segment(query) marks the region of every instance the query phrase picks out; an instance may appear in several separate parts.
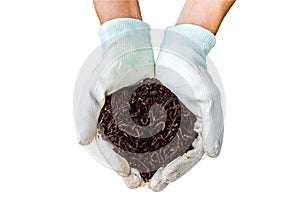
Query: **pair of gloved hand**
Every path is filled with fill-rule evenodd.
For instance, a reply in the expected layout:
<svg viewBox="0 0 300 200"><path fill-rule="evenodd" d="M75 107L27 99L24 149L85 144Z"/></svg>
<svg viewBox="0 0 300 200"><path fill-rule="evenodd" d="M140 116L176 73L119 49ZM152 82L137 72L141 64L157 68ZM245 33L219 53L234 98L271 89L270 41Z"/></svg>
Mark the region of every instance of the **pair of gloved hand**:
<svg viewBox="0 0 300 200"><path fill-rule="evenodd" d="M192 144L194 148L171 162L167 166L159 168L150 181L148 187L155 191L159 191L165 188L167 184L176 180L183 175L195 165L205 154L211 157L217 157L220 151L223 137L223 119L220 96L219 90L213 82L206 69L206 57L208 53L215 44L215 37L211 32L201 27L195 25L185 24L169 27L165 31L164 39L156 63L154 61L153 51L151 42L149 25L142 21L128 18L119 18L107 22L102 25L99 32L102 43L103 51L101 61L92 71L90 79L85 81L83 88L87 88L83 94L79 103L75 118L80 144L85 145L90 143L95 139L99 149L108 164L122 177L129 188L136 188L144 184L140 175L136 169L130 167L127 161L112 150L113 146L100 138L95 138L97 132L97 122L101 108L103 107L105 101L105 97L124 87L132 85L146 78L156 78L164 85L171 90L192 113L197 116L197 120L194 126L194 130L198 132L198 136Z"/></svg>

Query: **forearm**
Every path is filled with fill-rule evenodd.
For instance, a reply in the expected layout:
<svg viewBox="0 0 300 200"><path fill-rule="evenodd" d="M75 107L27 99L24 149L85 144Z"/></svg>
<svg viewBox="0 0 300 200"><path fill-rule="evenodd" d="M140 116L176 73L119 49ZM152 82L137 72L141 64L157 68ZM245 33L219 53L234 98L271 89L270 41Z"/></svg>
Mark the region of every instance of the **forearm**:
<svg viewBox="0 0 300 200"><path fill-rule="evenodd" d="M96 12L101 24L102 24L110 20L117 18L129 18L142 19L139 5L138 0L121 0L123 1L117 0L94 0L94 4Z"/></svg>
<svg viewBox="0 0 300 200"><path fill-rule="evenodd" d="M187 0L183 8L178 20L176 24L192 24L201 26L209 30L214 34L216 34L221 24L223 19L235 1L236 0Z"/></svg>

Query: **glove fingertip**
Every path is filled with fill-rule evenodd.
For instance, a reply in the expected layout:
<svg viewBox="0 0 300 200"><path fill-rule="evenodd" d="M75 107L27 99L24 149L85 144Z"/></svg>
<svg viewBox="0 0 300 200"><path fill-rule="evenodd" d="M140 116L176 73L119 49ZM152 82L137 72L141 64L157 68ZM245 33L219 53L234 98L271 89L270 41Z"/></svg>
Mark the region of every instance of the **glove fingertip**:
<svg viewBox="0 0 300 200"><path fill-rule="evenodd" d="M88 137L83 137L85 138L81 137L78 137L78 143L83 146L89 145L94 139L95 137L96 136L92 135Z"/></svg>
<svg viewBox="0 0 300 200"><path fill-rule="evenodd" d="M149 182L148 187L149 188L155 192L159 192L166 188L168 184L169 183L160 182L159 184L155 185L155 186L150 184Z"/></svg>
<svg viewBox="0 0 300 200"><path fill-rule="evenodd" d="M84 142L80 140L79 139L78 143L83 146L85 146L91 143L92 142Z"/></svg>
<svg viewBox="0 0 300 200"><path fill-rule="evenodd" d="M141 186L143 186L143 181L140 174L138 170L134 168L131 168L131 174L127 177L123 177L123 181L124 181L128 188L133 189L135 189Z"/></svg>
<svg viewBox="0 0 300 200"><path fill-rule="evenodd" d="M205 148L205 151L206 155L207 155L212 158L215 158L219 156L221 150L221 146L218 141L217 144L214 145L213 148Z"/></svg>
<svg viewBox="0 0 300 200"><path fill-rule="evenodd" d="M151 179L149 183L147 184L148 188L149 188L154 191L157 192L161 191L167 187L168 183L164 182L162 179L162 173L164 168L160 167L162 168L159 168Z"/></svg>

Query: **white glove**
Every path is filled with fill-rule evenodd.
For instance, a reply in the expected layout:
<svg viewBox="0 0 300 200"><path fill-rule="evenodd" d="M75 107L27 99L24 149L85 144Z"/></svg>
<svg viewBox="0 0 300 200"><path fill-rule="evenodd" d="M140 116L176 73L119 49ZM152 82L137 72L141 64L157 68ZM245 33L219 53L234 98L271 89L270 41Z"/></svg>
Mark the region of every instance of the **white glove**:
<svg viewBox="0 0 300 200"><path fill-rule="evenodd" d="M165 35L156 64L156 78L164 85L170 89L192 113L196 115L197 119L194 126L194 130L198 133L198 136L192 144L194 148L178 158L174 160L165 167L158 170L149 182L148 186L155 191L159 191L165 188L167 184L178 179L194 166L202 157L204 153L211 157L218 157L221 148L223 136L223 116L219 90L212 80L206 69L206 57L209 52L215 43L215 38L213 34L207 30L201 27L187 24L166 28Z"/></svg>
<svg viewBox="0 0 300 200"><path fill-rule="evenodd" d="M127 18L119 18L104 23L100 28L99 34L102 42L102 57L100 63L91 70L88 75L89 79L84 81L80 92L74 92L81 94L79 99L74 102L74 112L78 135L80 144L87 145L93 141L97 133L97 123L100 112L105 102L105 96L109 95L120 89L137 83L145 78L154 78L154 59L150 36L150 28L148 24L139 20ZM112 150L113 146L100 138L96 139L97 144L100 151L107 162L119 175L126 177L125 181L130 188L138 187L143 181L135 169L131 169L127 161Z"/></svg>

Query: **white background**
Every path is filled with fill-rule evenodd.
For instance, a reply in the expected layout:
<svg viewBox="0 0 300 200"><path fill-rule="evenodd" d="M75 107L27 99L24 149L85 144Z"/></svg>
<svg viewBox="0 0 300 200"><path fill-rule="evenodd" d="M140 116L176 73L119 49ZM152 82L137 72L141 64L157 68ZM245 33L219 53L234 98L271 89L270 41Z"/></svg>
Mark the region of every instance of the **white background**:
<svg viewBox="0 0 300 200"><path fill-rule="evenodd" d="M156 199L188 198L211 199L299 199L300 171L299 157L300 129L300 94L299 25L300 13L297 1L278 1L274 0L256 1L237 1L225 20L217 36L217 44L210 54L216 65L223 80L226 96L226 116L224 144L220 157L216 159L205 159L179 180L168 186L163 192L155 193L145 188L129 190L115 173L97 162L77 143L72 113L72 94L77 74L86 57L100 44L97 33L99 26L91 0L53 0L49 1L33 0L0 1L0 2L0 140L0 199L102 199L111 196L123 199ZM144 20L156 29L174 24L184 2L180 0L144 0L140 2Z"/></svg>

